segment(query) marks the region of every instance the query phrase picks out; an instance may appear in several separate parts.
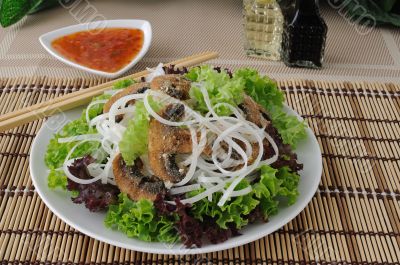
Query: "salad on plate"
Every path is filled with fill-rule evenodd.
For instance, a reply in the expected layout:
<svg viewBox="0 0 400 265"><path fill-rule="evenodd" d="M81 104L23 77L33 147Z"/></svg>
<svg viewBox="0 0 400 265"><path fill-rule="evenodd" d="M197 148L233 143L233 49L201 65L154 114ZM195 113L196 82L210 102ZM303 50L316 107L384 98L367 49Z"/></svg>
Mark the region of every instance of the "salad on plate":
<svg viewBox="0 0 400 265"><path fill-rule="evenodd" d="M232 72L208 65L180 70L160 65L140 82L128 79L115 83L114 88L93 99L78 119L71 121L55 134L48 145L45 157L45 163L49 170L48 187L55 190L60 189L68 190L73 202L84 205L91 212L106 211L104 225L138 239L152 242L183 243L187 248L200 247L207 242L216 244L239 235L242 228L255 222L268 222L269 218L277 213L280 205L289 207L296 202L298 196L299 172L302 168L295 153L296 145L307 136L305 122L284 113L284 96L276 82L252 69L244 68Z"/></svg>

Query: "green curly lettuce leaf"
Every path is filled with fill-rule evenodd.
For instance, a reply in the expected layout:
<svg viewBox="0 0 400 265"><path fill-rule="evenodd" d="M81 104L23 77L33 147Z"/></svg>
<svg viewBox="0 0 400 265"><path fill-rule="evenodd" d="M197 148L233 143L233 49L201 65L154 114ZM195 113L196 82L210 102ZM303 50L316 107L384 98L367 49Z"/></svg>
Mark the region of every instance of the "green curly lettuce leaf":
<svg viewBox="0 0 400 265"><path fill-rule="evenodd" d="M305 139L307 135L306 130L307 125L304 121L300 121L294 116L286 114L283 110L284 95L278 87L276 82L266 76L260 76L258 72L253 69L243 68L234 72L233 79L243 79L245 82L245 93L250 96L267 111L273 125L278 131L283 141L283 143L288 144L295 149L299 141Z"/></svg>
<svg viewBox="0 0 400 265"><path fill-rule="evenodd" d="M190 210L194 217L202 221L205 216L215 218L217 224L223 229L227 229L229 223L234 223L238 229L248 224L248 220L246 216L259 204L259 201L253 197L253 193L252 192L243 196L235 197L225 203L224 206L220 207L217 204L222 196L222 192L218 192L213 194L212 202L207 199L209 198L205 198L193 204ZM250 185L247 180L242 180L235 188L235 190L240 190L245 188ZM204 191L204 188L188 193L187 197L192 197Z"/></svg>
<svg viewBox="0 0 400 265"><path fill-rule="evenodd" d="M260 201L260 206L266 220L270 215L274 215L278 212L278 208L280 200L279 199L283 198L287 200L288 205L292 205L296 200L298 196L298 186L300 178L298 174L291 172L288 167L283 167L279 169L275 169L266 165L264 165L260 168L261 172L260 181L253 185L253 189L255 197Z"/></svg>
<svg viewBox="0 0 400 265"><path fill-rule="evenodd" d="M233 79L243 79L245 86L244 90L246 94L250 96L259 104L268 110L269 106L276 106L282 108L285 99L282 91L278 88L277 83L273 80L266 76L262 76L254 69L246 68L242 68L237 70L233 73Z"/></svg>
<svg viewBox="0 0 400 265"><path fill-rule="evenodd" d="M218 103L228 103L234 106L239 105L243 100L244 93L252 97L258 103L265 108L268 113L273 125L278 131L284 143L290 145L295 149L299 141L306 138L306 123L298 120L295 116L290 116L283 111L284 95L278 87L276 82L266 76L261 76L255 69L244 68L236 70L231 79L226 71L219 72L208 65L204 65L200 67L192 68L186 75L187 78L194 82L200 83L192 86L190 92L191 98L195 100L194 109L204 114L209 111L204 99L204 96L199 86L204 86L208 93L212 107ZM228 116L232 114L231 110L224 105L220 105L214 109L218 115L224 116Z"/></svg>
<svg viewBox="0 0 400 265"><path fill-rule="evenodd" d="M115 205L110 205L104 221L106 226L110 228L117 229L125 234L129 237L133 237L145 241L151 241L173 243L179 240L179 236L174 226L175 220L170 219L165 216L158 216L152 202L148 200L143 199L136 202L130 200L126 194L121 193L119 196L119 202Z"/></svg>
<svg viewBox="0 0 400 265"><path fill-rule="evenodd" d="M93 128L89 128L86 119L86 110L84 110L80 118L70 122L63 127L50 141L45 156L45 162L48 168L52 169L56 169L61 167L69 151L75 146L76 142L64 143L59 143L58 140L60 138L70 137L79 135L96 133L96 130ZM99 142L86 142L76 148L72 155L72 158L76 157L80 157L91 153L97 150L99 146ZM89 118L91 119L102 113L102 109L104 104L98 104L93 106L89 111ZM97 97L93 98L92 102L98 100L108 99L112 96L104 94Z"/></svg>
<svg viewBox="0 0 400 265"><path fill-rule="evenodd" d="M253 186L254 193L256 198L260 201L260 207L264 215L264 218L267 218L272 215L276 214L278 211L278 201L273 199L277 194L279 188L280 182L276 177L277 170L271 167L267 166L263 166L261 169L261 174L260 181Z"/></svg>
<svg viewBox="0 0 400 265"><path fill-rule="evenodd" d="M62 171L51 169L49 174L48 177L48 186L51 190L52 189L60 188L65 190L66 188L67 182L67 178L64 173L63 171Z"/></svg>
<svg viewBox="0 0 400 265"><path fill-rule="evenodd" d="M136 108L135 111L135 115L133 119L129 121L129 122L121 140L119 143L119 148L122 156L124 160L127 165L132 165L136 158L148 152L148 133L150 117L142 101L137 101L135 104ZM150 98L149 102L152 108L156 111L160 110L160 105Z"/></svg>
<svg viewBox="0 0 400 265"><path fill-rule="evenodd" d="M120 80L114 83L113 88L115 90L123 89L128 87L133 84L137 82L136 81L130 78L128 78L126 79Z"/></svg>
<svg viewBox="0 0 400 265"><path fill-rule="evenodd" d="M49 169L56 169L62 166L65 159L70 150L75 146L76 142L63 143L59 143L58 140L60 138L68 137L91 133L94 133L94 129L89 128L85 118L82 117L65 125L60 132L54 135L49 144L45 155L45 163ZM72 157L79 157L84 155L89 154L94 151L99 147L99 143L95 142L87 142L78 146L73 152Z"/></svg>
<svg viewBox="0 0 400 265"><path fill-rule="evenodd" d="M287 166L279 169L276 175L276 176L281 182L280 188L277 195L286 198L287 200L288 205L291 205L295 203L299 195L298 188L300 177L298 174L293 172Z"/></svg>
<svg viewBox="0 0 400 265"><path fill-rule="evenodd" d="M231 79L227 72L225 71L218 72L209 65L203 65L203 66L192 68L186 75L187 78L194 82L200 82L196 85L192 85L190 92L190 97L196 100L195 109L203 114L209 111L204 100L204 96L199 87L201 84L207 90L212 107L218 103L228 103L234 106L236 106L243 101L244 91L244 84L242 79ZM229 116L233 112L223 104L215 108L216 113L221 116Z"/></svg>
<svg viewBox="0 0 400 265"><path fill-rule="evenodd" d="M299 121L296 116L289 115L285 113L282 109L273 106L269 108L268 113L273 125L278 131L284 143L289 144L294 150L299 142L307 137L307 133L306 131L307 125L305 121Z"/></svg>
<svg viewBox="0 0 400 265"><path fill-rule="evenodd" d="M92 105L88 112L89 114L89 118L90 120L102 113L103 109L104 103L98 103L100 104ZM99 100L107 100L111 98L111 95L107 94L104 94L93 98L92 102ZM85 116L85 110L82 115L82 118L86 119Z"/></svg>
<svg viewBox="0 0 400 265"><path fill-rule="evenodd" d="M135 104L136 108L135 113L135 117L131 120L129 122L121 140L119 143L119 148L122 156L127 165L132 165L137 157L147 152L148 140L148 135L149 123L150 117L145 107L143 102L136 102Z"/></svg>
<svg viewBox="0 0 400 265"><path fill-rule="evenodd" d="M204 217L207 216L214 218L219 226L224 229L228 229L228 224L234 224L239 229L248 224L248 216L256 207L260 207L265 219L277 213L279 204L286 201L288 205L294 204L298 196L299 175L290 171L289 167L283 167L279 169L275 169L265 165L260 168L260 179L252 185L253 191L243 196L235 197L226 202L224 206L220 207L217 204L222 195L222 192L213 193L212 202L206 198L194 203L190 210L191 214L197 219L203 221ZM242 180L234 189L239 190L246 188L251 184L246 180ZM187 193L187 197L192 197L206 190L204 188Z"/></svg>

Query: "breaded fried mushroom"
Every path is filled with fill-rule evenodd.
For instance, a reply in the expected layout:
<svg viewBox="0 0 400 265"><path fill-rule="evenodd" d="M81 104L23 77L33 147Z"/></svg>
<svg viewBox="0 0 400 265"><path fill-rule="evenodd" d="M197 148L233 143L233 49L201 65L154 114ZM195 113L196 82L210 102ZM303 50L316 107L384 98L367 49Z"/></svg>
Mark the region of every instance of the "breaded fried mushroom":
<svg viewBox="0 0 400 265"><path fill-rule="evenodd" d="M185 76L174 74L166 75L158 76L153 79L150 84L151 90L159 90L163 92L172 97L182 100L186 100L190 98L189 92L191 85L191 81L184 77Z"/></svg>
<svg viewBox="0 0 400 265"><path fill-rule="evenodd" d="M262 128L267 126L267 125L271 122L264 118L265 112L265 110L249 96L248 95L244 95L244 97L243 101L238 107L244 112L246 120L247 120L255 124L259 127Z"/></svg>
<svg viewBox="0 0 400 265"><path fill-rule="evenodd" d="M104 104L103 109L103 113L107 113L110 109L113 104L119 99L125 96L133 94L138 94L143 93L148 89L150 88L150 84L145 82L140 82L142 83L137 83L130 86L120 91L115 94ZM126 104L130 105L134 104L135 100L131 100Z"/></svg>
<svg viewBox="0 0 400 265"><path fill-rule="evenodd" d="M191 151L191 136L187 129L165 125L154 119L151 119L149 127L149 145L148 149L149 153L149 163L155 175L159 177L160 179L174 183L178 182L184 177L184 169L179 168L175 161L176 153L187 153ZM184 112L184 106L181 104L171 104L161 111L161 117L171 120L179 120L182 116Z"/></svg>
<svg viewBox="0 0 400 265"><path fill-rule="evenodd" d="M180 154L187 154L192 152L192 143L190 131L188 129L184 128L169 126L165 125L154 119L151 119L149 127L148 149L149 161L150 166L156 176L165 181L173 183L179 182L184 177L186 169L184 168L179 168L176 162L176 156ZM172 121L176 121L180 120L184 113L184 106L181 104L170 104L163 109L159 114L164 118ZM202 153L211 154L211 148L207 144Z"/></svg>
<svg viewBox="0 0 400 265"><path fill-rule="evenodd" d="M134 200L147 199L153 201L155 200L158 194L164 194L166 191L163 181L158 178L154 176L145 176L143 173L143 164L140 159L136 159L134 165L130 166L126 165L120 153L114 159L112 164L113 172L115 177L115 181L117 185L121 192L126 193L130 199Z"/></svg>

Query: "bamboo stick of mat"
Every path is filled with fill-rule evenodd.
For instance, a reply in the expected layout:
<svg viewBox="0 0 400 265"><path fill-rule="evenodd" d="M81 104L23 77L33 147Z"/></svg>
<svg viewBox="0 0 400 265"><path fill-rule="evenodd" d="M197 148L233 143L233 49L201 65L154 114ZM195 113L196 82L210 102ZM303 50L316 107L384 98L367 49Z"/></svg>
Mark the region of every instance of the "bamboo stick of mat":
<svg viewBox="0 0 400 265"><path fill-rule="evenodd" d="M105 91L111 89L114 83L120 80L128 78L137 79L146 76L149 72L145 70L137 73L92 87L67 94L49 101L34 105L0 116L0 132L25 124L29 122L53 115L56 113L68 110L89 103L92 98L101 94ZM175 65L175 67L190 67L210 60L218 57L218 53L214 52L206 52L183 58L166 64L166 66Z"/></svg>

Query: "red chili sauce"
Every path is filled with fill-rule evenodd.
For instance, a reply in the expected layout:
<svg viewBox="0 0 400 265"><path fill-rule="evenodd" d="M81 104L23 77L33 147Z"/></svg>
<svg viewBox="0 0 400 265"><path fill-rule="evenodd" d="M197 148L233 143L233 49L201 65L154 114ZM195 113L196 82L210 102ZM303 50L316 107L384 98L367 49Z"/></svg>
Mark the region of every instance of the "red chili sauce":
<svg viewBox="0 0 400 265"><path fill-rule="evenodd" d="M82 31L71 34L55 39L52 43L52 47L62 55L68 59L81 65L94 69L106 72L115 72L121 69L133 60L132 59L141 51L143 44L144 34L142 30L138 29L120 28L105 28L107 29Z"/></svg>

